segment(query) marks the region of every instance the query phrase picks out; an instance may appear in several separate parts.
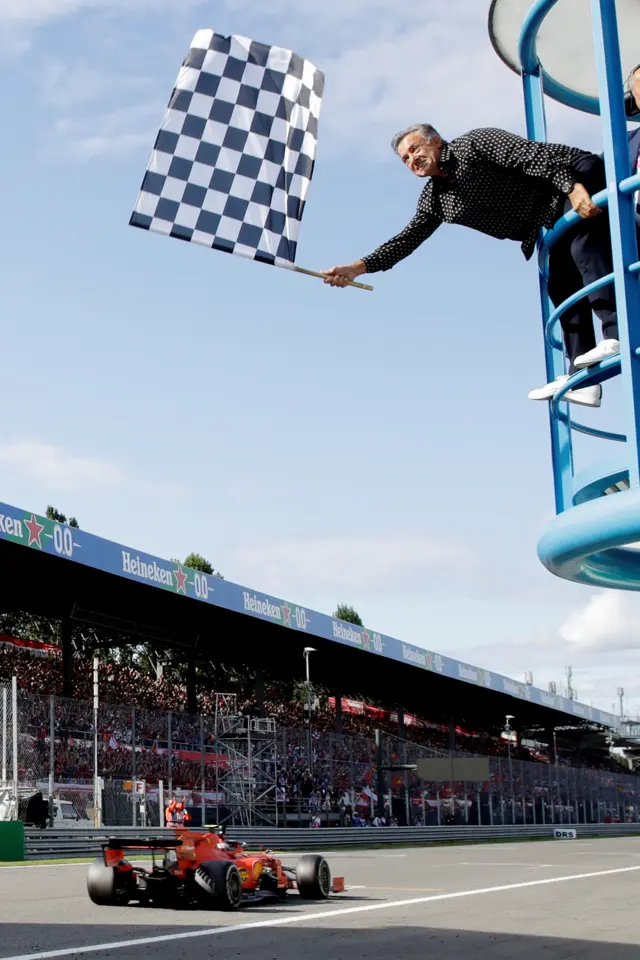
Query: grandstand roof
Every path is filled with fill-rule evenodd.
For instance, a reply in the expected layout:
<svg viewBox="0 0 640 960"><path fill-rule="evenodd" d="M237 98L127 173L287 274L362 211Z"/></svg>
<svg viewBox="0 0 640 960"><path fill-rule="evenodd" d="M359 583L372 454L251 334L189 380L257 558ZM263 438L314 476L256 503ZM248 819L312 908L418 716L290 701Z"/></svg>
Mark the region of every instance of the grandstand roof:
<svg viewBox="0 0 640 960"><path fill-rule="evenodd" d="M303 675L303 646L313 644L318 652L313 661L313 679L343 693L357 691L434 719L451 719L471 727L502 728L506 713L514 714L519 730L593 724L616 727L616 716L382 634L344 622L293 603L161 559L0 502L0 570L3 586L3 607L9 598L13 608L91 623L131 636L133 642L148 641L195 650L197 655L227 663L247 664L294 676Z"/></svg>

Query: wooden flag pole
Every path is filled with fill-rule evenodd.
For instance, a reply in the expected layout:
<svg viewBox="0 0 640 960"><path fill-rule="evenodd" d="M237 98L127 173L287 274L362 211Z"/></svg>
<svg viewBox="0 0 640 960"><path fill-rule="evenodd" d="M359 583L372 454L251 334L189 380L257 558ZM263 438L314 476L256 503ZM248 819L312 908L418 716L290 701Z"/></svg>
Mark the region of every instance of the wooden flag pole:
<svg viewBox="0 0 640 960"><path fill-rule="evenodd" d="M319 272L313 271L294 265L293 268L294 271L305 275L322 279L325 280L325 274ZM348 281L348 285L362 290L373 291L373 286L355 281Z"/></svg>

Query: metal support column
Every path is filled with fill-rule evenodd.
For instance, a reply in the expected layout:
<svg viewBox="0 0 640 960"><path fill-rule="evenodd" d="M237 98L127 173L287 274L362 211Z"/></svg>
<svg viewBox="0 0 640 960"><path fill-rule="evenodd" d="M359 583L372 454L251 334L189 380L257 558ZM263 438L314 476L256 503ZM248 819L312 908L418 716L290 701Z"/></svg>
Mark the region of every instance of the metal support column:
<svg viewBox="0 0 640 960"><path fill-rule="evenodd" d="M55 785L55 699L53 694L50 697L49 722L49 736L50 740L49 755L49 767L48 786L49 792L48 801L49 823L51 829L54 825L54 806L53 801Z"/></svg>
<svg viewBox="0 0 640 960"><path fill-rule="evenodd" d="M8 691L6 686L2 686L2 746L1 769L1 778L4 784L7 780L7 742L8 720Z"/></svg>
<svg viewBox="0 0 640 960"><path fill-rule="evenodd" d="M17 811L18 807L19 768L18 765L18 709L17 676L12 676L12 769L13 791Z"/></svg>
<svg viewBox="0 0 640 960"><path fill-rule="evenodd" d="M630 167L616 7L612 0L591 0L594 48L597 71L605 164L609 197L608 204L621 358L622 388L627 417L627 439L626 450L631 488L640 486L640 290L637 276L628 272L628 266L638 260L633 193L620 194L618 184L630 175Z"/></svg>

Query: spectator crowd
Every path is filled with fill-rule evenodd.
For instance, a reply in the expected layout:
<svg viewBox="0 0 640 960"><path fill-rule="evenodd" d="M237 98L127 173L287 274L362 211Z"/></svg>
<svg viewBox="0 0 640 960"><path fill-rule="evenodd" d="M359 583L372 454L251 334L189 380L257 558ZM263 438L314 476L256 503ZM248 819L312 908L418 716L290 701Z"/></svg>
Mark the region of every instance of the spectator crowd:
<svg viewBox="0 0 640 960"><path fill-rule="evenodd" d="M276 684L266 686L264 705L257 704L249 677L233 691L224 696L201 685L198 691L198 715L186 713L187 689L175 673L159 676L107 660L100 665L100 703L98 717L99 771L104 780L127 781L134 777L152 784L161 780L183 789L216 793L230 768L229 756L215 719L224 711L247 715L263 712L277 722L272 755L263 757L262 773L267 780L272 776L278 803L307 811L314 824L335 813L345 825L374 821L374 727L385 729L385 760L410 764L421 757L449 751L450 735L448 728L421 720L406 727L404 739L397 739L397 720L380 710L342 713L342 731L336 732L336 710L323 691L314 691L318 697L312 719L312 751L309 757L306 702L285 695ZM40 656L6 645L0 647L0 682L18 676L22 776L37 782L47 779L51 754L51 694L53 699L54 774L57 782L91 783L93 776L94 720L92 702L92 663L77 662L74 675L73 698L62 698L62 658L51 654ZM492 764L492 783L494 790L535 797L537 780L551 782L541 763L549 764L549 756L491 736L456 729L455 749L460 753L489 755L504 762ZM406 782L420 816L424 816L424 786L413 776ZM453 796L454 784L442 784L439 801L466 802ZM403 792L405 778L396 776L393 786ZM568 756L557 760L563 767L570 765ZM394 822L390 810L384 822Z"/></svg>

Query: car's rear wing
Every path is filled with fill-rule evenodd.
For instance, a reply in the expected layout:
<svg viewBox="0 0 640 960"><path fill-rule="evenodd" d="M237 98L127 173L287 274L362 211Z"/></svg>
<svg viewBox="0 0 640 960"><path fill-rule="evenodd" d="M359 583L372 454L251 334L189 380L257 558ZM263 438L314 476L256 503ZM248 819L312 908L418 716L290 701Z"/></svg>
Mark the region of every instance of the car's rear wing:
<svg viewBox="0 0 640 960"><path fill-rule="evenodd" d="M168 838L130 837L124 838L110 837L103 846L104 849L130 850L133 849L149 849L154 850L173 849L183 845L183 840L179 838Z"/></svg>
<svg viewBox="0 0 640 960"><path fill-rule="evenodd" d="M102 845L104 862L107 867L117 867L122 870L126 862L124 858L125 851L164 851L179 848L183 846L183 839L174 837L168 838L130 837L123 838L111 837ZM127 865L126 869L131 869L131 865Z"/></svg>

